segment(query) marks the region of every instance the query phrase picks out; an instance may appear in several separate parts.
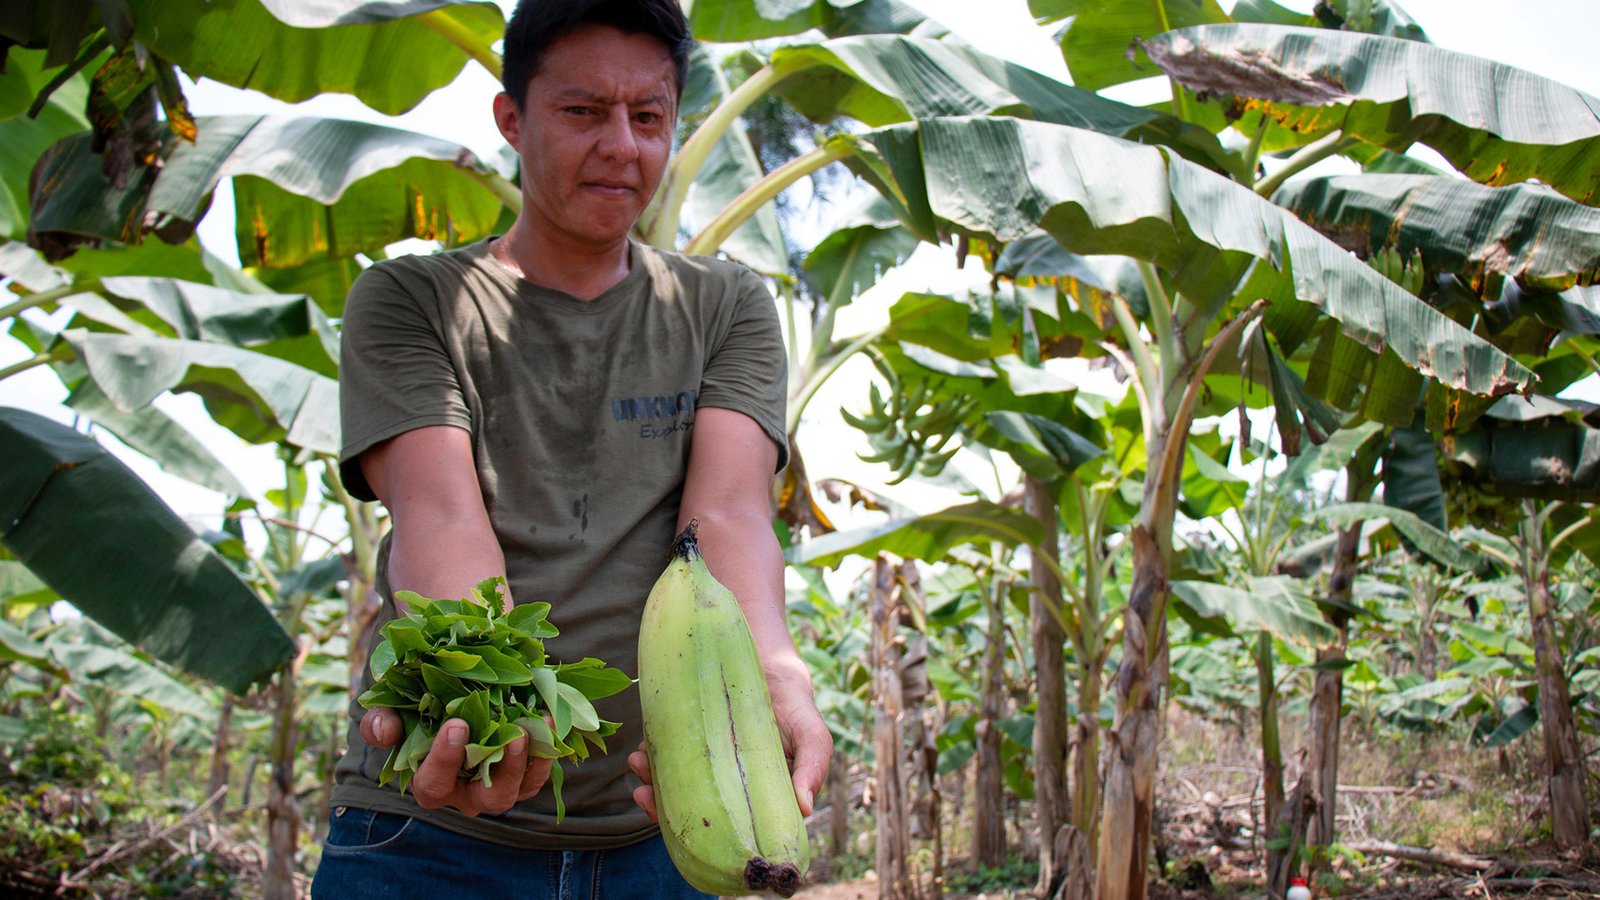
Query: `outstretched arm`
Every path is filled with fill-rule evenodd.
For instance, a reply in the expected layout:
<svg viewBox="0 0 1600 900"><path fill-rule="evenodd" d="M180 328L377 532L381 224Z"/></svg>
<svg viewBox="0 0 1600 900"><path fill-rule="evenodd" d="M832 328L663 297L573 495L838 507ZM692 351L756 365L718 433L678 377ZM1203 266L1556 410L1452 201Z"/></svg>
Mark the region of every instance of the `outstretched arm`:
<svg viewBox="0 0 1600 900"><path fill-rule="evenodd" d="M816 707L809 674L788 632L785 611L784 566L779 545L771 525L770 491L778 450L766 433L752 418L733 410L711 407L697 409L679 519L680 530L692 519L699 520L699 547L712 573L735 594L749 623L768 683L802 813L809 815L827 772L833 749L832 738ZM641 751L629 758L634 770L647 784L634 795L642 807L653 812L647 760Z"/></svg>
<svg viewBox="0 0 1600 900"><path fill-rule="evenodd" d="M360 458L363 474L394 520L389 562L389 584L432 598L463 598L484 578L505 574L505 561L486 512L476 474L469 433L453 426L430 426L406 432L370 449ZM529 759L525 735L508 744L504 758L491 768L493 787L460 777L469 730L466 721L453 717L442 724L430 751L414 775L409 787L421 808L453 807L468 815L503 812L519 801L535 795L549 778L551 760ZM361 735L372 746L391 748L404 739L402 722L393 710L381 708L368 711L361 720Z"/></svg>

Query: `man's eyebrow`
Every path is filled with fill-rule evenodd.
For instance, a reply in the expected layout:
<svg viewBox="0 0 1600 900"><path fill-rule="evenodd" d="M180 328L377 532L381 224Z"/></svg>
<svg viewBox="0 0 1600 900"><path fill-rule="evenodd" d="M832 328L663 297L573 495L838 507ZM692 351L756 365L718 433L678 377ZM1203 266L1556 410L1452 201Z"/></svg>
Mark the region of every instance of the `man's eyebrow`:
<svg viewBox="0 0 1600 900"><path fill-rule="evenodd" d="M600 104L607 104L616 102L613 96L604 95L586 88L576 87L570 87L557 91L557 100L566 101L577 101ZM633 105L645 105L656 104L664 106L669 104L669 94L654 94L639 101Z"/></svg>

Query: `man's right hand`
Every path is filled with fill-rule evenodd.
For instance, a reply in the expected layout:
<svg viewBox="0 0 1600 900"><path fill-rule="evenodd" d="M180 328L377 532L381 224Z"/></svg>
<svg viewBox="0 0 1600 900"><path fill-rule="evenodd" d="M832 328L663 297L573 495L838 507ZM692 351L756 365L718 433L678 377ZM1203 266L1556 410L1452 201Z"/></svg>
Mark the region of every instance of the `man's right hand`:
<svg viewBox="0 0 1600 900"><path fill-rule="evenodd" d="M414 773L408 788L422 809L453 808L468 816L503 813L518 802L535 796L548 781L553 760L528 757L528 740L525 734L506 746L504 758L491 766L492 787L479 780L462 778L459 773L465 762L465 747L469 739L469 727L463 719L453 718L443 722L426 757ZM360 723L361 736L369 744L380 749L390 749L405 740L404 727L398 713L386 708L375 708L366 712Z"/></svg>

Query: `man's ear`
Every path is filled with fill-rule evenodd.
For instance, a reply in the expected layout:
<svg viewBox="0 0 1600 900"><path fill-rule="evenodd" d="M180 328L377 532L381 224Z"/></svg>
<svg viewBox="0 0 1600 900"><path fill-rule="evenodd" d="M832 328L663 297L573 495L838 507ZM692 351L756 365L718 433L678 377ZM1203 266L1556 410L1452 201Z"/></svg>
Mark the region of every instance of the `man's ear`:
<svg viewBox="0 0 1600 900"><path fill-rule="evenodd" d="M520 152L520 121L522 113L509 94L502 92L496 95L493 102L493 112L497 127L504 138L513 149Z"/></svg>

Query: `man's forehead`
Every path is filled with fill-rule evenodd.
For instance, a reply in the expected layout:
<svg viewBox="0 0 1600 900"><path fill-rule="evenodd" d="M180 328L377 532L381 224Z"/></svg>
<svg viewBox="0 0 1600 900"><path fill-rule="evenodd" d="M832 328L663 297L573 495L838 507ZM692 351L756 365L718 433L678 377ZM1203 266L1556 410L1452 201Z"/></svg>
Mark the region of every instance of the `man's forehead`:
<svg viewBox="0 0 1600 900"><path fill-rule="evenodd" d="M677 75L676 68L667 47L658 39L648 34L624 32L605 25L585 25L551 43L530 81L529 87L562 99L631 103L672 102Z"/></svg>

